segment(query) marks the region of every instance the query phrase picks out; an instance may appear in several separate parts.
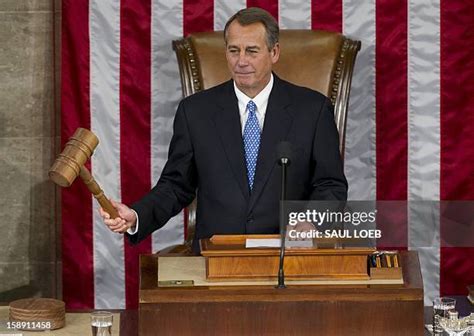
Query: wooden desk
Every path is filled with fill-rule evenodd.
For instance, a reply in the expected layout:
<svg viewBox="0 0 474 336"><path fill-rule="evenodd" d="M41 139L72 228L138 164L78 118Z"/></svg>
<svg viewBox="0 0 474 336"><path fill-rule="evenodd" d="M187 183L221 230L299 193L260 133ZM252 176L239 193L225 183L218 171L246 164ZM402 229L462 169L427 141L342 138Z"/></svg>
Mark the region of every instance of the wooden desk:
<svg viewBox="0 0 474 336"><path fill-rule="evenodd" d="M423 335L423 286L417 252L402 252L402 265L404 272L404 285L312 286L290 286L282 291L271 286L258 286L165 288L157 287L158 264L156 255L142 255L140 259L141 276L140 281L139 332L140 336L163 335L378 335Z"/></svg>

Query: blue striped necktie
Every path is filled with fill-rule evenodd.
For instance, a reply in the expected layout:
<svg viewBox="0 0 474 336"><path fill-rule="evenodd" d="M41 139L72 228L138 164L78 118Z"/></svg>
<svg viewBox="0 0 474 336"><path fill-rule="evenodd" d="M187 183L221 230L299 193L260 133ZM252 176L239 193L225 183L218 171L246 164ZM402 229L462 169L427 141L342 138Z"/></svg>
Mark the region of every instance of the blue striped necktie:
<svg viewBox="0 0 474 336"><path fill-rule="evenodd" d="M252 190L253 186L258 154L260 143L260 128L256 114L256 105L251 99L247 105L248 114L248 118L245 125L243 135L244 146L248 180L250 190Z"/></svg>

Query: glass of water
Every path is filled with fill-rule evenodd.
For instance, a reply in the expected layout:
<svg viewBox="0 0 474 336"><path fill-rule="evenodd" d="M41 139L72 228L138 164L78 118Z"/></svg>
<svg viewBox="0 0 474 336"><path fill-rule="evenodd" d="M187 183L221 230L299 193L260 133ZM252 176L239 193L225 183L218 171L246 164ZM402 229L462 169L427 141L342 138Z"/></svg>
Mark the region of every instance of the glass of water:
<svg viewBox="0 0 474 336"><path fill-rule="evenodd" d="M451 336L462 336L467 335L468 332L472 329L469 323L470 318L469 317L459 318L458 319L456 315L456 318L447 318L441 317L439 320L440 324L447 333Z"/></svg>
<svg viewBox="0 0 474 336"><path fill-rule="evenodd" d="M443 335L444 330L440 323L440 318L449 318L449 311L454 312L455 310L456 300L452 298L446 297L442 297L440 298L436 298L433 302L433 335Z"/></svg>
<svg viewBox="0 0 474 336"><path fill-rule="evenodd" d="M111 312L103 311L97 311L90 314L91 318L92 336L111 336L111 333L113 321L113 316Z"/></svg>

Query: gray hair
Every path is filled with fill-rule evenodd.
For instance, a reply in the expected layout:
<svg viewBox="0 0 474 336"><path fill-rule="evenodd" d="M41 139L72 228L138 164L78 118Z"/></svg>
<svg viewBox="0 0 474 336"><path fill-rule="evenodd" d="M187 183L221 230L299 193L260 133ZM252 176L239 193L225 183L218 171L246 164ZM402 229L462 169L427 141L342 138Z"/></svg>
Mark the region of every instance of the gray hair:
<svg viewBox="0 0 474 336"><path fill-rule="evenodd" d="M255 23L261 23L264 25L266 33L266 41L268 49L271 50L279 40L279 27L277 22L271 14L264 10L260 8L254 7L243 9L234 14L227 22L224 29L224 39L227 44L227 32L228 28L232 22L236 20L240 25L244 26L249 25Z"/></svg>

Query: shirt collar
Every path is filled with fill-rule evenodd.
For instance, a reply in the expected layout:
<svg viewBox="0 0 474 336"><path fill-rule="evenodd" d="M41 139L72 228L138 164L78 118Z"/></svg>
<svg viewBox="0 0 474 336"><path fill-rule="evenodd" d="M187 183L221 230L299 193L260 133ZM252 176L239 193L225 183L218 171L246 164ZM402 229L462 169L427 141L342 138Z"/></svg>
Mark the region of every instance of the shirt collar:
<svg viewBox="0 0 474 336"><path fill-rule="evenodd" d="M274 81L273 74L271 74L270 80L263 90L258 93L253 99L249 97L238 88L234 80L234 83L233 81L235 93L237 97L240 106L243 106L245 112L247 104L251 100L256 104L257 108L257 113L265 113L269 98L273 85Z"/></svg>

